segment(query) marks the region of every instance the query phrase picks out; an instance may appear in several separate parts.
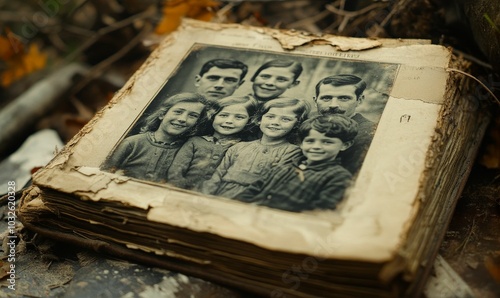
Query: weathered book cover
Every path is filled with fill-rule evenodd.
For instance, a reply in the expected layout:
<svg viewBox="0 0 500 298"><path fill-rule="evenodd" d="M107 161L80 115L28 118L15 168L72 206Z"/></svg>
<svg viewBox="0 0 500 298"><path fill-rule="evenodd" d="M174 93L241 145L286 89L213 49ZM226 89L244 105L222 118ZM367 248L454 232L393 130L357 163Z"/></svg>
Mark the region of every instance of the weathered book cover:
<svg viewBox="0 0 500 298"><path fill-rule="evenodd" d="M446 48L418 40L375 40L328 36L316 36L298 32L186 21L180 30L168 36L142 67L101 112L42 170L35 174L32 188L24 194L20 214L25 225L38 232L105 252L173 269L274 297L293 295L305 297L323 295L394 296L419 293L436 253L488 120L472 96L466 96L471 83L453 69L462 67Z"/></svg>

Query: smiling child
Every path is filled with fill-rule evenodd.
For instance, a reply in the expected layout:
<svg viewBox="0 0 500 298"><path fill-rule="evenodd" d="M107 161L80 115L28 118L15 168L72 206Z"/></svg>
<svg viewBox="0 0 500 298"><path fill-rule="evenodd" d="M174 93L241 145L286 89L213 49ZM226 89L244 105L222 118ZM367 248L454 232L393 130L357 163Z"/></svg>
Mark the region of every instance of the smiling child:
<svg viewBox="0 0 500 298"><path fill-rule="evenodd" d="M254 99L255 97L261 105L265 102L279 97L288 89L298 85L300 82L298 78L302 72L303 68L300 62L285 60L271 60L259 67L251 79Z"/></svg>
<svg viewBox="0 0 500 298"><path fill-rule="evenodd" d="M235 197L236 200L289 211L298 212L317 209L335 209L338 203L342 200L345 189L349 185L352 178L351 174L340 165L340 161L337 155L351 146L353 140L357 133L357 123L352 119L339 115L319 116L304 122L299 129L299 137L301 141L301 147L303 156L296 159L291 163L274 168L266 177L253 184Z"/></svg>
<svg viewBox="0 0 500 298"><path fill-rule="evenodd" d="M257 110L257 104L255 100L248 96L242 97L229 97L221 99L215 103L215 110L210 119L211 121L212 133L204 136L195 136L189 139L178 152L168 172L168 182L180 188L197 190L203 181L210 179L215 170L220 163L226 152L231 146L241 141L241 135L248 131L252 124L251 120Z"/></svg>
<svg viewBox="0 0 500 298"><path fill-rule="evenodd" d="M175 155L184 142L187 137L194 134L199 120L204 118L205 112L204 97L194 93L182 93L167 98L155 112L148 116L145 120L145 124L141 129L141 133L128 137L121 142L110 157L106 161L103 167L105 171L116 172L131 177L157 182L165 182L167 177L167 172Z"/></svg>
<svg viewBox="0 0 500 298"><path fill-rule="evenodd" d="M288 142L287 137L294 132L305 118L309 110L307 104L303 101L299 99L283 98L278 98L265 103L258 118L258 124L263 136L258 140L247 142L241 142L231 147L227 152L221 163L211 178L203 184L202 192L215 195L231 198L244 190L250 185L268 173L271 168L277 165L291 161L295 157L300 155L300 148Z"/></svg>

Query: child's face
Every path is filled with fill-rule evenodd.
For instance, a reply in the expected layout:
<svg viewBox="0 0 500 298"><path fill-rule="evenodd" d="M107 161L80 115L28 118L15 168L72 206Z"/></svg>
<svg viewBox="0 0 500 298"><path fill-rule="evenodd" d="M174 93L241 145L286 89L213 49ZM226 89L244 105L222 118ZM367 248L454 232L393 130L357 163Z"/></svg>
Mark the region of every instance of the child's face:
<svg viewBox="0 0 500 298"><path fill-rule="evenodd" d="M325 115L341 114L347 117L352 117L355 113L356 108L360 103L355 92L357 88L353 85L334 86L327 84L325 84L320 86L318 95L316 99L317 108L320 114Z"/></svg>
<svg viewBox="0 0 500 298"><path fill-rule="evenodd" d="M341 139L334 137L329 137L322 133L312 129L307 137L305 137L301 144L301 147L303 154L307 159L307 163L317 163L321 162L334 160L337 156L339 152L345 150L347 147Z"/></svg>
<svg viewBox="0 0 500 298"><path fill-rule="evenodd" d="M213 126L215 133L221 136L227 136L235 134L242 131L250 119L247 111L245 107L241 105L231 105L226 107L225 107L214 117Z"/></svg>
<svg viewBox="0 0 500 298"><path fill-rule="evenodd" d="M263 115L260 124L260 129L265 136L271 139L281 139L285 137L294 127L298 120L296 115L291 109L287 107L281 108L272 107L267 113Z"/></svg>
<svg viewBox="0 0 500 298"><path fill-rule="evenodd" d="M202 103L180 102L171 107L163 117L160 126L160 130L167 135L176 136L184 133L195 125L201 114L203 110L204 106Z"/></svg>
<svg viewBox="0 0 500 298"><path fill-rule="evenodd" d="M266 100L274 99L282 94L289 88L293 86L297 83L294 79L294 74L289 68L277 67L270 67L262 70L254 80L253 85L253 89L255 96L261 99Z"/></svg>

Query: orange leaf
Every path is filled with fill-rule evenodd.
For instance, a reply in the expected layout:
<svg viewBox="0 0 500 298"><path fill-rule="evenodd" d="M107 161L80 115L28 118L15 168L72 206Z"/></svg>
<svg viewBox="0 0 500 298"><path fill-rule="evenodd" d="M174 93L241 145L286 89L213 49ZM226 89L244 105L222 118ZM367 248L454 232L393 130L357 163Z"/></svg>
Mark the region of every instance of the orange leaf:
<svg viewBox="0 0 500 298"><path fill-rule="evenodd" d="M7 27L6 32L6 36L0 36L0 60L8 60L12 58L16 53L18 53L23 50L23 45L21 41L15 37L15 36Z"/></svg>
<svg viewBox="0 0 500 298"><path fill-rule="evenodd" d="M219 2L211 0L166 0L162 11L164 15L154 31L158 34L165 34L173 31L180 25L182 17L187 17L207 21L211 20L213 16L213 12L211 12L210 8L214 8L218 6Z"/></svg>
<svg viewBox="0 0 500 298"><path fill-rule="evenodd" d="M3 60L7 60L11 57L12 53L11 47L10 43L6 37L0 36L0 59Z"/></svg>
<svg viewBox="0 0 500 298"><path fill-rule="evenodd" d="M39 51L37 44L31 44L27 50L21 52L15 53L9 59L5 61L7 68L0 75L0 85L4 87L8 87L11 83L33 72L43 68L46 64L47 56Z"/></svg>
<svg viewBox="0 0 500 298"><path fill-rule="evenodd" d="M497 251L497 256L491 257L489 256L485 258L485 266L488 271L493 278L498 282L500 282L500 253L499 255Z"/></svg>

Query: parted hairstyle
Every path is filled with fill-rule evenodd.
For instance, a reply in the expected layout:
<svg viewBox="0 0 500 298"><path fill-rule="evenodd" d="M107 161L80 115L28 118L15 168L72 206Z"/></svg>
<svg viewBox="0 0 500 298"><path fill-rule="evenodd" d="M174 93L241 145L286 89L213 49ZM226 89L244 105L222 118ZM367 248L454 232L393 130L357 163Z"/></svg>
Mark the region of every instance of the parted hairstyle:
<svg viewBox="0 0 500 298"><path fill-rule="evenodd" d="M199 75L200 77L207 72L213 67L217 67L223 69L241 69L242 71L241 75L240 76L240 81L242 81L247 73L248 71L248 66L245 64L237 60L229 59L214 59L208 61L204 63L200 70Z"/></svg>
<svg viewBox="0 0 500 298"><path fill-rule="evenodd" d="M251 79L253 83L255 79L260 73L260 72L268 68L274 67L283 68L290 68L291 71L294 75L294 81L296 81L302 72L303 70L302 64L299 62L294 61L290 60L282 60L278 59L276 60L272 60L265 63L258 68L254 74Z"/></svg>
<svg viewBox="0 0 500 298"><path fill-rule="evenodd" d="M366 83L359 77L354 75L346 74L340 74L338 75L329 76L324 78L318 82L315 88L316 96L319 96L319 93L321 85L341 86L348 85L354 85L356 89L355 93L358 99L363 92L366 88Z"/></svg>
<svg viewBox="0 0 500 298"><path fill-rule="evenodd" d="M297 122L297 126L301 123L306 119L309 112L310 108L309 104L303 100L295 98L279 97L281 98L276 98L268 101L263 104L258 114L257 120L260 121L263 115L267 113L272 108L287 108L285 107L291 108L293 112L297 117L298 121Z"/></svg>
<svg viewBox="0 0 500 298"><path fill-rule="evenodd" d="M346 117L342 115L331 115L327 116L317 116L313 118L307 120L302 123L298 130L298 137L301 142L308 136L311 130L315 130L323 134L328 137L339 138L344 143L352 141L356 136L358 132L358 123L350 118Z"/></svg>
<svg viewBox="0 0 500 298"><path fill-rule="evenodd" d="M266 114L272 108L290 108L297 117L298 120L291 131L287 134L286 138L290 143L295 144L299 144L297 137L297 131L302 122L307 119L308 115L310 111L310 105L305 101L300 99L294 98L281 97L270 100L266 102L262 105L260 110L255 118L255 123L258 128L264 114Z"/></svg>
<svg viewBox="0 0 500 298"><path fill-rule="evenodd" d="M234 105L242 105L246 110L248 114L249 118L248 122L245 127L241 132L242 133L249 131L254 125L253 119L258 111L259 106L256 100L250 96L229 96L212 103L208 111L208 116L210 125L207 125L207 129L206 134L213 133L213 127L211 126L217 114L218 114L226 107Z"/></svg>
<svg viewBox="0 0 500 298"><path fill-rule="evenodd" d="M171 96L164 100L156 110L151 114L144 119L144 124L141 128L140 132L143 133L150 131L157 131L162 121L162 117L167 113L170 108L179 103L187 102L190 103L200 103L204 104L206 100L202 95L195 93L187 93L181 93ZM206 120L206 105L204 105L202 112L195 126L187 131L183 136L188 136L193 135L200 123Z"/></svg>

